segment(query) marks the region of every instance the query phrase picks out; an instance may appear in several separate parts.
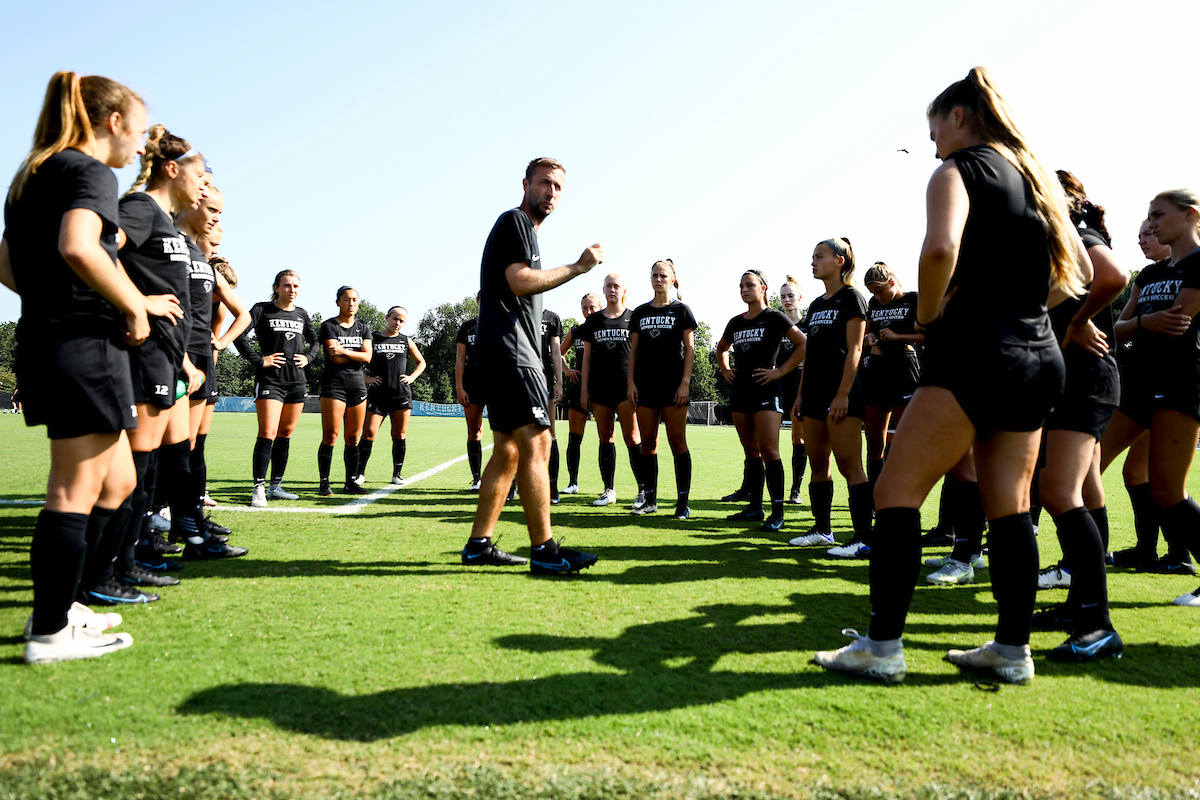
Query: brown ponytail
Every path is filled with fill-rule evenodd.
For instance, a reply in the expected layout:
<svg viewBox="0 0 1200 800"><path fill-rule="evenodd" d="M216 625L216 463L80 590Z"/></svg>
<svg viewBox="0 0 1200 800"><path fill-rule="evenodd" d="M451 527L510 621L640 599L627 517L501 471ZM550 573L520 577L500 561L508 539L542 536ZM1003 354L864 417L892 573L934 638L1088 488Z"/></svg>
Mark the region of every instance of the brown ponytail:
<svg viewBox="0 0 1200 800"><path fill-rule="evenodd" d="M278 294L276 288L284 277L294 277L298 278L298 273L290 269L286 269L280 271L276 276L273 283L273 287L270 301L273 302L278 298Z"/></svg>
<svg viewBox="0 0 1200 800"><path fill-rule="evenodd" d="M666 267L671 273L673 280L673 285L676 291L677 299L682 300L682 297L676 268L672 259L668 258L655 262L652 266L652 270L660 264Z"/></svg>
<svg viewBox="0 0 1200 800"><path fill-rule="evenodd" d="M845 237L836 237L819 242L831 250L835 255L844 259L840 274L843 284L852 285L854 280L855 264L854 254L849 239Z"/></svg>
<svg viewBox="0 0 1200 800"><path fill-rule="evenodd" d="M1066 194L1070 219L1076 227L1081 223L1101 234L1106 241L1112 241L1104 223L1105 211L1103 207L1093 204L1087 197L1085 189L1077 177L1065 170L1057 170L1056 174Z"/></svg>

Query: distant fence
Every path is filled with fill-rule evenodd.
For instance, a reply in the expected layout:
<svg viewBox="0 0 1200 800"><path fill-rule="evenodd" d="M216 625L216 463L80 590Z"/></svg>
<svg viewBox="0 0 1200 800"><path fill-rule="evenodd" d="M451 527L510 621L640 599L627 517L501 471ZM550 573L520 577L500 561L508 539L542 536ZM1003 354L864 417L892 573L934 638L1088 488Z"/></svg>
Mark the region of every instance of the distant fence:
<svg viewBox="0 0 1200 800"><path fill-rule="evenodd" d="M464 408L457 404L439 404L420 401L413 401L412 416L459 417L464 417ZM254 399L247 397L220 396L216 405L215 412L235 412L252 413L256 411ZM303 413L320 413L320 398L315 396L307 396L304 402Z"/></svg>

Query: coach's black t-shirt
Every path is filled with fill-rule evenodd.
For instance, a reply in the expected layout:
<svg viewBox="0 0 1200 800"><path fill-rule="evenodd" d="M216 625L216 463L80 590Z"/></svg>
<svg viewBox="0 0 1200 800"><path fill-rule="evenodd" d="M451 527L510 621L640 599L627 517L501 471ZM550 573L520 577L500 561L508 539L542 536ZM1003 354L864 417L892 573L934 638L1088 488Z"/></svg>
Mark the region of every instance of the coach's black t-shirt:
<svg viewBox="0 0 1200 800"><path fill-rule="evenodd" d="M970 208L960 244L958 260L948 288L958 290L947 304L942 318L935 325L938 339L970 336L976 342L1033 347L1056 346L1046 307L1050 284L1050 263L1047 232L1025 177L1002 155L987 144L957 150L945 159L958 167L970 199Z"/></svg>
<svg viewBox="0 0 1200 800"><path fill-rule="evenodd" d="M251 323L247 330L234 341L240 354L256 366L258 381L283 386L305 383L304 369L295 364L294 356L298 354L306 355L310 364L320 350L320 341L309 316L303 308L296 307L291 310L280 309L273 301L256 303L250 310ZM278 352L283 353L285 358L283 366L263 367L263 354L272 354ZM250 330L254 331L258 346L257 350L249 343L248 334Z"/></svg>
<svg viewBox="0 0 1200 800"><path fill-rule="evenodd" d="M541 329L541 343L543 363L543 370L548 380L552 380L555 373L555 365L559 352L558 347L553 345L552 338L557 338L561 344L564 332L561 318L555 312L545 309L542 314Z"/></svg>
<svg viewBox="0 0 1200 800"><path fill-rule="evenodd" d="M618 317L609 319L602 310L591 315L580 327L579 336L591 344L591 358L588 388L589 394L602 394L615 391L619 386L622 396L627 383L631 333L630 326L632 311L626 308Z"/></svg>
<svg viewBox="0 0 1200 800"><path fill-rule="evenodd" d="M883 328L890 328L894 334L914 334L917 315L917 292L911 291L901 295L885 305L872 296L868 302L868 332L878 337ZM902 341L888 341L877 339L876 344L884 356L897 356L907 352L908 342Z"/></svg>
<svg viewBox="0 0 1200 800"><path fill-rule="evenodd" d="M59 238L63 216L74 208L95 212L102 222L99 243L116 267L119 217L117 180L111 168L98 160L76 150L69 149L49 157L29 179L15 204L5 203L5 233L17 291L22 299L21 319L18 325L18 340L28 339L30 346L41 340L60 341L80 335L107 337L116 333L120 313L71 269L59 252Z"/></svg>
<svg viewBox="0 0 1200 800"><path fill-rule="evenodd" d="M476 351L475 347L478 321L476 317L463 322L458 331L455 343L465 345L464 370L464 380L473 375L476 365Z"/></svg>
<svg viewBox="0 0 1200 800"><path fill-rule="evenodd" d="M541 339L542 298L540 293L517 298L509 287L505 272L510 264L525 262L534 270L542 269L535 228L526 213L518 208L507 211L498 218L487 240L482 259L480 279L480 294L476 349L481 363L496 364L543 370Z"/></svg>
<svg viewBox="0 0 1200 800"><path fill-rule="evenodd" d="M634 383L639 387L662 383L677 383L683 379L684 352L683 331L694 330L697 324L691 308L677 299L662 307L655 307L649 302L634 309L630 323L631 331L638 335L638 346L635 368Z"/></svg>
<svg viewBox="0 0 1200 800"><path fill-rule="evenodd" d="M804 368L806 385L838 386L842 379L849 350L847 339L847 326L851 320L867 317L867 304L862 295L849 285L843 287L828 298L820 294L810 303L805 320L808 337Z"/></svg>
<svg viewBox="0 0 1200 800"><path fill-rule="evenodd" d="M150 317L153 336L172 356L175 361L181 362L191 336L192 323L190 293L191 256L187 242L170 217L153 198L141 191L124 197L119 202L119 225L126 235L126 242L120 253L120 259L133 283L145 296L171 294L176 296L185 316L175 324L163 317Z"/></svg>
<svg viewBox="0 0 1200 800"><path fill-rule="evenodd" d="M188 247L190 260L190 283L189 287L192 328L187 347L187 353L211 358L213 350L212 346L211 327L214 304L212 295L216 280L214 271L201 250L186 233L182 235Z"/></svg>
<svg viewBox="0 0 1200 800"><path fill-rule="evenodd" d="M371 390L374 392L393 397L407 394L410 389L401 383L401 378L407 374L407 358L409 350L409 337L401 332L389 338L384 332L375 331L371 335L373 346L373 352L370 368L371 375L382 379L382 385Z"/></svg>
<svg viewBox="0 0 1200 800"><path fill-rule="evenodd" d="M361 351L362 343L370 339L371 331L366 323L356 318L348 327L343 327L335 316L322 322L318 338L323 347L327 340L334 340L344 349L352 351ZM351 361L337 364L327 355L324 371L324 378L326 382L338 373L347 372L361 372L365 366L361 362Z"/></svg>
<svg viewBox="0 0 1200 800"><path fill-rule="evenodd" d="M1086 293L1078 298L1069 297L1049 311L1050 318L1055 338L1061 342L1071 321L1081 308L1086 297ZM1110 351L1106 358L1116 361L1112 351L1116 346L1113 316L1110 309L1104 308L1091 319L1095 327L1105 334ZM1064 353L1064 358L1069 370L1092 365L1099 358L1073 342ZM1078 230L1086 247L1103 246L1108 247L1110 242L1097 231L1087 228L1083 228Z"/></svg>
<svg viewBox="0 0 1200 800"><path fill-rule="evenodd" d="M744 313L731 319L725 328L722 339L733 353L734 387L754 387L758 385L754 373L758 368L773 368L777 366L781 340L794 324L786 315L772 308L767 308L749 320Z"/></svg>

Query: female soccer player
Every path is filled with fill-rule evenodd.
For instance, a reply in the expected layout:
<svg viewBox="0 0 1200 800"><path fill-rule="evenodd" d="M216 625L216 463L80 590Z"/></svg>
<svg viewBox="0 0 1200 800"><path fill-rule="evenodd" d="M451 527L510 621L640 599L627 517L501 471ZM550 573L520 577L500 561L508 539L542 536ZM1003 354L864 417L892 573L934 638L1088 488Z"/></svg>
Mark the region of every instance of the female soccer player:
<svg viewBox="0 0 1200 800"><path fill-rule="evenodd" d="M646 491L645 503L631 513L641 515L657 512L658 473L657 442L660 419L666 423L668 441L674 458L677 492L674 519L685 520L691 515L688 505L691 477L691 459L686 440L686 427L692 368L695 356L694 341L695 318L690 308L681 302L676 268L671 258L652 264L651 279L654 299L634 310L631 320L631 343L627 397L635 405L639 430L645 432L641 442L642 468ZM671 300L669 290L673 285L677 299Z"/></svg>
<svg viewBox="0 0 1200 800"><path fill-rule="evenodd" d="M268 495L274 499L298 499L298 495L286 491L281 485L289 453L291 436L300 418L307 391L304 370L319 351L320 344L308 313L296 305L300 283L296 272L286 268L275 276L271 300L255 304L251 309L251 328L255 332L258 350L251 346L245 332L234 341L239 353L256 367L256 406L258 422L258 436L253 450L252 467L254 487L250 506L266 508ZM267 466L271 466L271 483L269 495L266 485Z"/></svg>
<svg viewBox="0 0 1200 800"><path fill-rule="evenodd" d="M592 409L595 416L599 443L599 466L605 489L591 505L605 506L616 502L615 483L616 454L614 416L619 419L631 466L639 491L632 508L640 508L645 502L640 469L641 456L640 451L641 440L633 404L627 399L626 388L628 383L631 311L624 306L626 289L622 275L613 273L605 278L603 290L607 302L604 309L590 316L581 327L580 336L586 343L582 371L581 406Z"/></svg>
<svg viewBox="0 0 1200 800"><path fill-rule="evenodd" d="M412 406L411 384L425 371L426 363L414 341L400 332L407 319L407 310L400 306L393 306L387 313L385 330L372 333L373 353L369 368L367 418L364 436L359 445L359 475L364 478L374 441L385 417L391 419L393 469L391 483L395 485L403 485L402 469L406 454L406 434ZM407 363L410 356L416 366L411 375L407 373Z"/></svg>
<svg viewBox="0 0 1200 800"><path fill-rule="evenodd" d="M780 379L781 397L781 406L790 417L792 452L791 456L792 478L788 501L793 504L802 504L802 483L807 465L807 457L803 434L802 420L795 416L793 408L799 393L803 364ZM800 304L802 293L798 281L788 274L778 293L785 316L803 332L805 331ZM794 344L785 336L781 341L780 358L786 361L795 349Z"/></svg>
<svg viewBox="0 0 1200 800"><path fill-rule="evenodd" d="M813 252L813 275L825 284L826 292L811 301L806 318L809 343L800 389L792 414L803 418L804 435L811 468L809 491L815 526L810 532L789 542L797 546L833 546L827 553L841 558L865 557L870 551L865 539L869 537L872 506L871 489L861 462L861 430L865 412L865 399L856 375L867 328L867 303L851 284L856 263L849 240L835 237L818 243ZM849 488L849 504L854 534L850 542L836 547L831 524L833 488L831 453Z"/></svg>
<svg viewBox="0 0 1200 800"><path fill-rule="evenodd" d="M475 339L478 321L476 316L462 323L456 337L455 385L458 402L463 406L468 436L466 449L473 482L467 491L475 493L480 491L482 463L482 426L484 409L482 388L479 384L475 352ZM477 293L476 302L480 299Z"/></svg>
<svg viewBox="0 0 1200 800"><path fill-rule="evenodd" d="M323 321L318 338L326 350L327 361L322 378L321 392L322 438L318 452L318 463L320 483L319 494L326 497L333 494L329 481L334 446L345 421L345 441L343 450L345 473L343 492L351 494L363 494L367 491L355 481L359 471L358 445L366 417L367 390L362 368L372 359L372 341L370 328L356 317L360 300L358 292L349 285L338 288L336 298L339 312L334 318Z"/></svg>
<svg viewBox="0 0 1200 800"><path fill-rule="evenodd" d="M561 352L564 358L569 351L574 351L574 369L563 368L568 412L569 432L567 452L568 484L562 491L563 494L575 494L579 491L578 480L582 441L590 411L581 404L582 384L582 367L586 342L580 336L582 324L572 327L567 333L561 345ZM582 298L581 305L582 318L585 322L593 314L599 311L602 306L601 298L596 293L588 293Z"/></svg>
<svg viewBox="0 0 1200 800"><path fill-rule="evenodd" d="M764 463L765 477L773 513L762 523L761 530L779 531L784 525L784 473L778 443L783 411L781 403L779 379L794 370L806 357L806 337L788 317L768 305L766 279L760 271L752 269L742 274L739 286L741 298L747 305L747 311L730 319L717 346L718 363L722 374L731 385L731 406L735 426L742 441L752 440ZM749 505L728 518L737 521L759 521L765 516L762 504L763 471L751 475ZM791 357L777 366L780 343L785 336L794 344ZM734 351L735 363L730 365L729 350Z"/></svg>
<svg viewBox="0 0 1200 800"><path fill-rule="evenodd" d="M952 468L974 443L980 490L990 523L990 569L1000 614L996 638L973 650L950 650L946 657L952 663L1013 683L1030 683L1034 672L1028 641L1037 577L1037 545L1030 514L1029 488L1038 457L1040 430L1064 386L1063 359L1046 311L1048 302L1079 293L1091 277L1091 264L1071 223L1059 183L1037 161L985 69L976 68L937 97L928 108L931 135L943 164L933 173L927 193L928 227L920 258L918 329L928 328L921 385L905 413L875 491L876 522L869 555L872 613L869 634L838 650L817 653L813 660L821 667L891 682L902 681L907 671L901 637L920 564L920 505L936 481ZM1005 291L996 291L997 276L1003 275Z"/></svg>
<svg viewBox="0 0 1200 800"><path fill-rule="evenodd" d="M131 646L131 635L103 633L120 618L110 619L74 602L89 543L106 531L124 525L136 479L126 431L136 428L128 356L116 340L140 346L150 334L150 314L177 321L183 314L175 298L145 298L117 265L118 229L117 181L111 169L129 165L142 150L147 115L141 98L126 86L107 78L60 72L51 77L34 136L34 145L11 183L5 206L6 231L0 242L0 282L22 296L22 314L18 326L16 372L22 388L26 425L47 425L51 462L45 506L36 519L30 555L34 603L23 660L29 664L97 657Z"/></svg>

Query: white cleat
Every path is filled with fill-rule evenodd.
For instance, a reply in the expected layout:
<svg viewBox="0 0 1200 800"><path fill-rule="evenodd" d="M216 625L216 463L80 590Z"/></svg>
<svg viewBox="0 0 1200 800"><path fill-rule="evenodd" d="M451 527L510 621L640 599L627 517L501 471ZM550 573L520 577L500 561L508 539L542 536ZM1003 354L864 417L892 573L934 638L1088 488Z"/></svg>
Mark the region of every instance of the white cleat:
<svg viewBox="0 0 1200 800"><path fill-rule="evenodd" d="M980 647L966 651L954 649L947 652L945 660L958 666L993 677L1009 683L1024 685L1030 684L1034 677L1034 663L1031 657L1029 646L1025 644L1023 657L1019 659L1005 658L995 651L995 641L989 641Z"/></svg>
<svg viewBox="0 0 1200 800"><path fill-rule="evenodd" d="M392 477L391 482L392 485L403 486L405 485L405 480L402 475L397 474Z"/></svg>
<svg viewBox="0 0 1200 800"><path fill-rule="evenodd" d="M1173 604L1182 606L1195 607L1200 608L1200 588L1197 588L1195 591L1183 594L1173 600Z"/></svg>
<svg viewBox="0 0 1200 800"><path fill-rule="evenodd" d="M607 490L600 495L592 503L593 506L606 506L615 503L617 499L615 490Z"/></svg>
<svg viewBox="0 0 1200 800"><path fill-rule="evenodd" d="M963 563L949 558L938 570L926 576L927 583L934 585L959 585L971 583L974 578L974 569L972 565Z"/></svg>
<svg viewBox="0 0 1200 800"><path fill-rule="evenodd" d="M133 639L129 633L110 634L91 628L69 625L55 634L31 636L24 651L24 660L26 664L48 664L64 661L99 657L131 646Z"/></svg>
<svg viewBox="0 0 1200 800"><path fill-rule="evenodd" d="M272 482L267 492L267 496L271 499L278 500L295 500L299 499L299 495L285 490L279 482Z"/></svg>
<svg viewBox="0 0 1200 800"><path fill-rule="evenodd" d="M788 544L799 547L806 547L827 546L837 544L831 531L819 531L814 529L807 534L802 535L789 540Z"/></svg>
<svg viewBox="0 0 1200 800"><path fill-rule="evenodd" d="M481 486L481 480L475 480L468 489L468 492L473 493L479 493Z"/></svg>
<svg viewBox="0 0 1200 800"><path fill-rule="evenodd" d="M902 650L897 654L889 656L876 656L867 647L868 638L860 636L856 630L848 628L842 630L843 634L855 638L852 643L836 650L828 651L820 651L814 654L811 662L824 669L878 680L888 684L902 683L906 676L906 664Z"/></svg>
<svg viewBox="0 0 1200 800"><path fill-rule="evenodd" d="M250 506L256 508L266 508L268 504L266 491L266 487L262 485L256 485L253 489Z"/></svg>
<svg viewBox="0 0 1200 800"><path fill-rule="evenodd" d="M948 556L932 557L924 559L924 565L939 568L954 560L949 554ZM976 554L971 557L970 565L975 569L981 569L986 568L986 564L983 558L982 554Z"/></svg>
<svg viewBox="0 0 1200 800"><path fill-rule="evenodd" d="M120 614L113 612L106 613L96 612L80 602L74 601L68 611L67 616L68 626L75 626L100 631L105 631L120 626L123 620ZM26 623L23 633L24 639L28 641L32 635L32 613Z"/></svg>
<svg viewBox="0 0 1200 800"><path fill-rule="evenodd" d="M579 491L579 487L577 483L573 483L560 490L560 494L577 494Z"/></svg>
<svg viewBox="0 0 1200 800"><path fill-rule="evenodd" d="M1043 571L1038 574L1037 583L1038 590L1043 590L1059 588L1065 588L1069 589L1071 585L1071 573L1062 567L1053 567Z"/></svg>
<svg viewBox="0 0 1200 800"><path fill-rule="evenodd" d="M211 498L207 491L201 496L201 500L204 506L210 508L214 508L218 506L218 502Z"/></svg>
<svg viewBox="0 0 1200 800"><path fill-rule="evenodd" d="M639 490L638 494L630 508L632 510L637 510L643 507L646 503L645 491Z"/></svg>
<svg viewBox="0 0 1200 800"><path fill-rule="evenodd" d="M842 545L831 548L826 551L828 555L839 558L849 559L858 558L867 558L870 553L870 547L859 540L855 540Z"/></svg>

